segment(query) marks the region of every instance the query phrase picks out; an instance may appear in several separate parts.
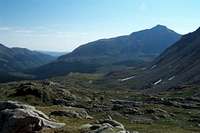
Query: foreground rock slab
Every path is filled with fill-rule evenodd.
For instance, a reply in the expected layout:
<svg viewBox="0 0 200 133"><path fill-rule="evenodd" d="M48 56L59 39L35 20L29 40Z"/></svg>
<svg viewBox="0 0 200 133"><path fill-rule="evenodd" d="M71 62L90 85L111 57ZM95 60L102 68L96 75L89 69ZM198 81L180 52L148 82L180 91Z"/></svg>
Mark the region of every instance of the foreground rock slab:
<svg viewBox="0 0 200 133"><path fill-rule="evenodd" d="M114 120L110 117L109 119L101 120L100 120L93 124L86 124L81 126L81 131L85 133L129 133L131 132L127 131L123 125L123 124L120 123L115 120ZM137 133L139 132L135 132L133 133Z"/></svg>
<svg viewBox="0 0 200 133"><path fill-rule="evenodd" d="M57 123L50 120L49 117L40 111L36 110L35 107L18 102L14 101L0 101L0 133L31 133L42 130L44 128L61 128L66 125L63 123Z"/></svg>
<svg viewBox="0 0 200 133"><path fill-rule="evenodd" d="M87 111L86 110L82 108L70 107L64 107L63 110L59 110L51 112L50 115L51 117L51 115L58 116L63 116L71 118L87 119L92 119L92 117L88 115Z"/></svg>

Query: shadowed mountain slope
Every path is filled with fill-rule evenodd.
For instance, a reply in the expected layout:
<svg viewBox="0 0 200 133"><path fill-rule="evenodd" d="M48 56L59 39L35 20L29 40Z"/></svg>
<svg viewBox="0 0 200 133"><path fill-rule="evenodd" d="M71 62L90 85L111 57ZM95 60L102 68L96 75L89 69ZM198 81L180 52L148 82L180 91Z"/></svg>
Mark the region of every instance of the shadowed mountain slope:
<svg viewBox="0 0 200 133"><path fill-rule="evenodd" d="M60 57L55 61L49 64L40 67L31 71L31 74L35 74L40 77L59 76L62 72L62 75L66 74L70 72L89 72L102 71L107 71L115 69L121 69L126 67L126 64L132 64L132 67L139 62L141 64L145 64L145 63L153 60L157 56L165 49L180 39L180 35L164 26L158 25L152 28L136 32L129 35L113 38L107 39L103 39L88 43L79 47L70 53ZM83 66L87 66L87 68L81 68L81 64ZM80 66L74 65L76 64L80 65ZM122 63L125 62L125 64Z"/></svg>
<svg viewBox="0 0 200 133"><path fill-rule="evenodd" d="M45 64L49 63L57 58L38 52L34 51L33 51L23 48L9 48L5 46L2 44L0 44L0 82L15 81L13 80L29 79L33 77L29 75L23 73L24 70L33 68L38 67Z"/></svg>
<svg viewBox="0 0 200 133"><path fill-rule="evenodd" d="M131 81L130 79L129 83L130 83L137 88L140 87L157 87L168 88L173 86L191 84L199 84L200 82L200 32L200 28L195 31L186 35L185 35L177 42L162 53L154 62L152 66L151 66L142 74L137 75L135 79Z"/></svg>

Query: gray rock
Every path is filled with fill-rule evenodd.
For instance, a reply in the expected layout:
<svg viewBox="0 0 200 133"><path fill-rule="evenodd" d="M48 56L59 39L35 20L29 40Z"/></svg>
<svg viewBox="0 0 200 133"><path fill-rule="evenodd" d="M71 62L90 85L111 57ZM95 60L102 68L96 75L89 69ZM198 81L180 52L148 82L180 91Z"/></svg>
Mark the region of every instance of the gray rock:
<svg viewBox="0 0 200 133"><path fill-rule="evenodd" d="M130 107L136 107L144 105L143 104L143 102L135 101L121 100L118 99L116 100L115 101L114 99L110 101L115 105L116 104L125 106Z"/></svg>
<svg viewBox="0 0 200 133"><path fill-rule="evenodd" d="M3 133L31 133L33 132L42 130L42 128L60 128L64 126L66 124L62 123L57 123L50 120L45 114L40 111L36 110L35 107L24 104L19 102L11 101L0 101L0 132Z"/></svg>
<svg viewBox="0 0 200 133"><path fill-rule="evenodd" d="M92 119L92 117L88 115L87 111L85 109L72 107L65 107L65 109L63 110L54 111L50 113L50 115L59 116L63 116L72 118L87 119Z"/></svg>
<svg viewBox="0 0 200 133"><path fill-rule="evenodd" d="M104 120L100 120L99 123L102 124L107 123L113 126L114 127L121 129L124 129L124 126L120 123L114 120L110 119L106 119Z"/></svg>
<svg viewBox="0 0 200 133"><path fill-rule="evenodd" d="M96 123L92 124L88 124L81 126L82 131L85 131L85 133L130 133L124 128L123 124L120 123L114 120L113 121L110 117L110 119L101 120Z"/></svg>

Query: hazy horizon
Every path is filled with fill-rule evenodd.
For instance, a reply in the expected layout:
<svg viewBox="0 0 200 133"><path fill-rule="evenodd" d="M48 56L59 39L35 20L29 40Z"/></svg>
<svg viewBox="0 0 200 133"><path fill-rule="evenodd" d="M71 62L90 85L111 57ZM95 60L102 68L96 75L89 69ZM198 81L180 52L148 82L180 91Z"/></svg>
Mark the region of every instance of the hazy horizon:
<svg viewBox="0 0 200 133"><path fill-rule="evenodd" d="M179 0L175 1L171 0L165 2L157 0L153 1L143 0L104 0L100 1L94 0L58 0L60 1L52 0L20 0L20 2L16 0L0 0L0 43L4 44L9 47L20 47L27 48L32 50L53 51L69 52L79 46L88 42L97 40L103 38L108 38L123 35L127 35L133 32L154 27L158 24L164 25L180 34L184 34L196 30L200 25L200 19L196 13L200 10L198 6L200 1L191 0L193 1Z"/></svg>

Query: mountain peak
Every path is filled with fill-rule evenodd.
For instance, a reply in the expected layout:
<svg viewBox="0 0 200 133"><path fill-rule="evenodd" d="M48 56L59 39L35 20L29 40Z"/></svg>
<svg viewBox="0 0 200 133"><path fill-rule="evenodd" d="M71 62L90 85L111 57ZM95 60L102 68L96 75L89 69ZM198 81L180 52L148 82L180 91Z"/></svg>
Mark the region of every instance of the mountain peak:
<svg viewBox="0 0 200 133"><path fill-rule="evenodd" d="M0 43L0 48L8 48L6 46Z"/></svg>
<svg viewBox="0 0 200 133"><path fill-rule="evenodd" d="M158 24L159 25L157 25L151 29L164 29L164 30L168 29L166 26Z"/></svg>
<svg viewBox="0 0 200 133"><path fill-rule="evenodd" d="M200 27L194 32L199 33L200 33Z"/></svg>

